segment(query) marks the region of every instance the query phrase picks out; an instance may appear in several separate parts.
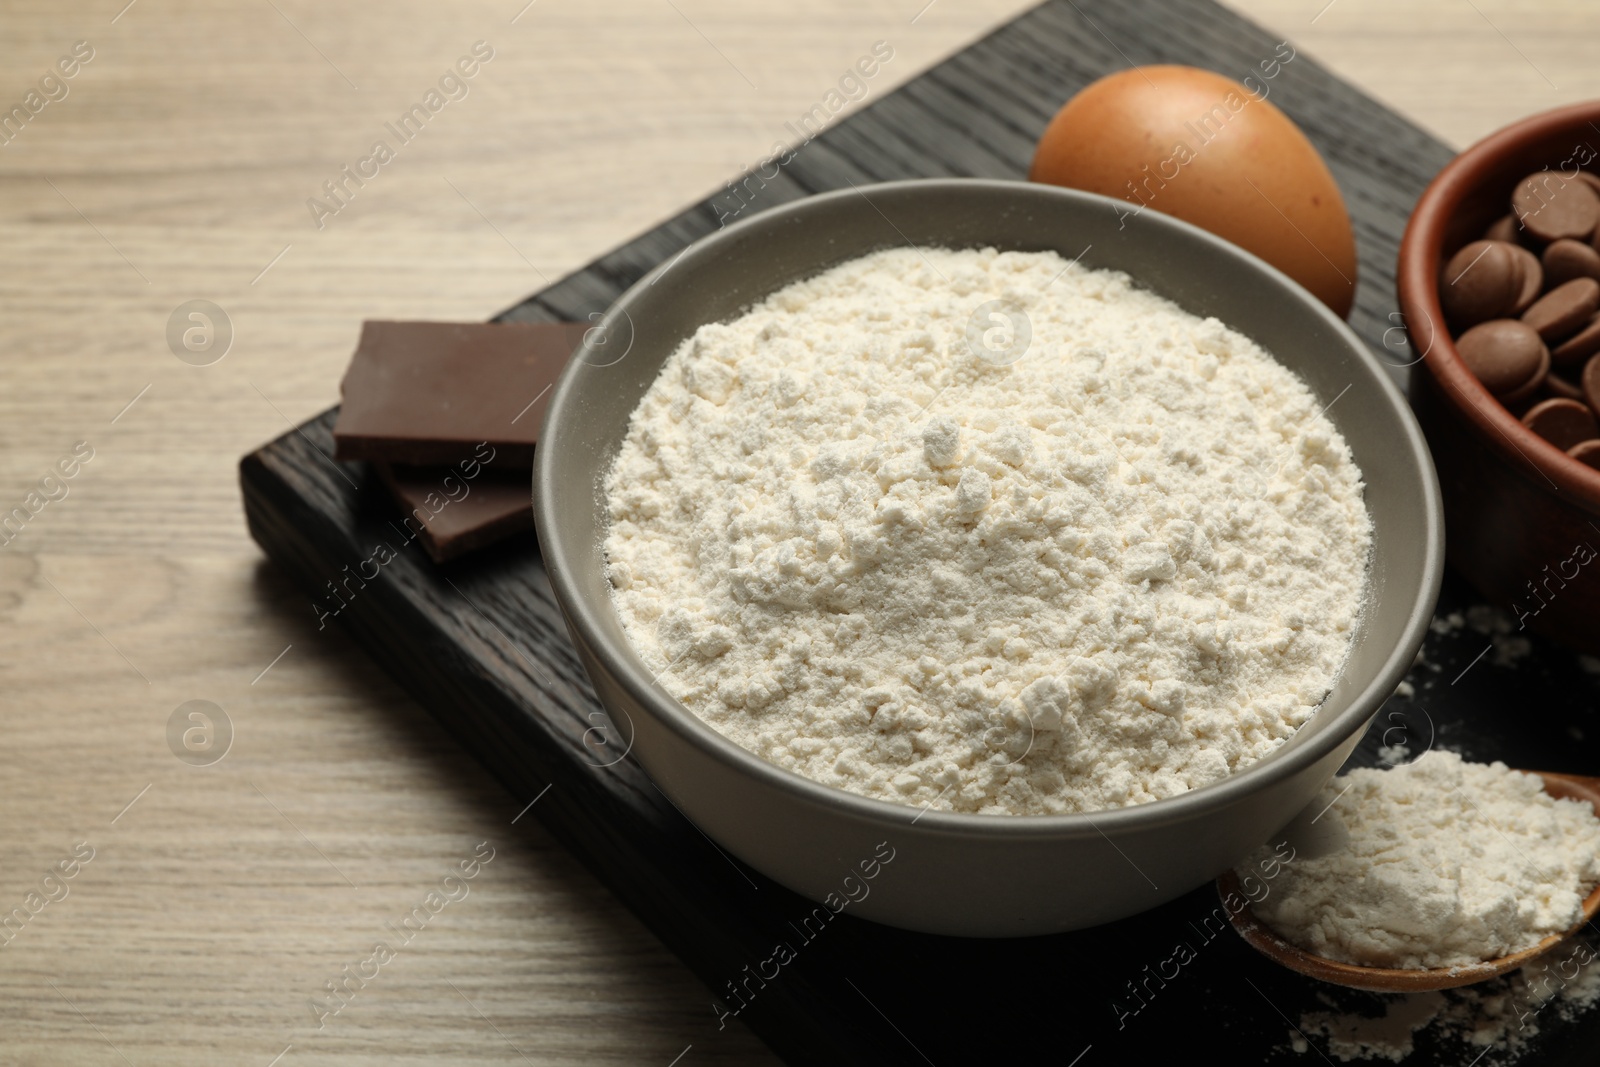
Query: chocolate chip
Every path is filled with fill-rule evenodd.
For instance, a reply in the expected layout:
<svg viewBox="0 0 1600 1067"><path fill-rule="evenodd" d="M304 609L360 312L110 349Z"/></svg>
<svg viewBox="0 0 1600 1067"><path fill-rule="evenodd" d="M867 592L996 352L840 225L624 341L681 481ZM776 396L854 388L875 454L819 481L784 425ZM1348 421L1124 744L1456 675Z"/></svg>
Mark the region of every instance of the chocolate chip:
<svg viewBox="0 0 1600 1067"><path fill-rule="evenodd" d="M1542 355L1541 360L1534 373L1525 384L1500 397L1502 403L1514 409L1519 407L1523 410L1515 411L1518 416L1527 408L1528 403L1537 393L1544 380L1548 375L1550 364L1547 348Z"/></svg>
<svg viewBox="0 0 1600 1067"><path fill-rule="evenodd" d="M1514 215L1508 214L1498 219L1487 228L1483 235L1484 239L1514 243L1519 239L1520 231Z"/></svg>
<svg viewBox="0 0 1600 1067"><path fill-rule="evenodd" d="M1560 449L1565 450L1587 440L1600 437L1600 426L1593 413L1584 403L1574 400L1557 398L1543 401L1533 407L1522 418L1523 424L1535 433Z"/></svg>
<svg viewBox="0 0 1600 1067"><path fill-rule="evenodd" d="M1585 366L1581 376L1580 383L1585 399L1593 411L1600 415L1600 355L1592 356Z"/></svg>
<svg viewBox="0 0 1600 1067"><path fill-rule="evenodd" d="M1540 259L1530 251L1518 245L1511 245L1511 254L1518 265L1522 282L1520 293L1510 313L1514 315L1521 315L1536 301L1543 289L1545 277Z"/></svg>
<svg viewBox="0 0 1600 1067"><path fill-rule="evenodd" d="M1577 278L1552 289L1534 303L1521 317L1522 321L1533 327L1546 342L1558 341L1577 331L1590 320L1600 306L1600 283L1591 278Z"/></svg>
<svg viewBox="0 0 1600 1067"><path fill-rule="evenodd" d="M1600 471L1600 440L1590 440L1579 443L1566 451L1568 455Z"/></svg>
<svg viewBox="0 0 1600 1067"><path fill-rule="evenodd" d="M1516 256L1516 246L1500 241L1476 241L1467 245L1450 258L1443 271L1440 296L1445 313L1454 322L1463 327L1512 314L1525 289L1526 281L1525 261Z"/></svg>
<svg viewBox="0 0 1600 1067"><path fill-rule="evenodd" d="M1570 239L1561 239L1548 245L1542 255L1542 265L1546 284L1554 287L1576 278L1585 277L1600 279L1600 252L1588 243Z"/></svg>
<svg viewBox="0 0 1600 1067"><path fill-rule="evenodd" d="M1515 187L1511 200L1512 210L1524 227L1534 236L1546 242L1566 238L1587 239L1593 234L1600 219L1600 195L1584 181L1564 177L1558 172L1546 170L1528 176Z"/></svg>
<svg viewBox="0 0 1600 1067"><path fill-rule="evenodd" d="M1553 396L1582 401L1584 400L1584 394L1581 388L1566 378L1553 371L1546 376L1541 388Z"/></svg>
<svg viewBox="0 0 1600 1067"><path fill-rule="evenodd" d="M1457 349L1467 367L1490 392L1507 403L1531 394L1548 372L1550 361L1548 349L1533 328L1518 320L1498 319L1477 325L1465 332L1456 342ZM1600 369L1594 375L1596 388L1600 391Z"/></svg>
<svg viewBox="0 0 1600 1067"><path fill-rule="evenodd" d="M1579 365L1590 356L1600 350L1600 314L1597 314L1578 332L1551 350L1553 364L1565 368Z"/></svg>

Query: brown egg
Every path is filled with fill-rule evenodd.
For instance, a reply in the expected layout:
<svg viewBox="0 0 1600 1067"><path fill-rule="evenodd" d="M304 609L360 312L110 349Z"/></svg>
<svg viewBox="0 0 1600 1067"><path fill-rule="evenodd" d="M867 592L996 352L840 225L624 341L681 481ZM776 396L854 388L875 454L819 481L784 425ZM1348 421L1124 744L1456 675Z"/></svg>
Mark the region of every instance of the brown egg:
<svg viewBox="0 0 1600 1067"><path fill-rule="evenodd" d="M1183 66L1163 65L1128 69L1105 77L1084 88L1058 112L1039 141L1029 179L1107 195L1128 202L1123 217L1149 209L1176 216L1237 244L1284 271L1343 317L1353 305L1357 272L1353 231L1339 190L1323 159L1295 124L1267 99L1271 82L1259 81L1256 92L1213 72Z"/></svg>

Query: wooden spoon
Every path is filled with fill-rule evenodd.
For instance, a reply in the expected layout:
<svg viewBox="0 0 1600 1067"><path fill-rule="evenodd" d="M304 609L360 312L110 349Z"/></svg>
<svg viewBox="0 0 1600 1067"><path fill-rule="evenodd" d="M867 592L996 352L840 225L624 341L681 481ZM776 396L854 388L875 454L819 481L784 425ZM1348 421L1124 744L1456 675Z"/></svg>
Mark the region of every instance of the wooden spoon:
<svg viewBox="0 0 1600 1067"><path fill-rule="evenodd" d="M1529 949L1480 963L1435 969L1389 969L1352 964L1317 956L1285 941L1252 913L1248 906L1231 915L1231 922L1238 933L1263 955L1292 970L1318 980L1351 988L1379 992L1419 992L1464 986L1497 977L1527 965L1552 950L1595 919L1600 910L1600 886L1583 901L1583 918L1571 931L1550 935ZM1531 771L1540 775L1547 793L1557 799L1569 798L1588 801L1600 817L1600 778ZM1218 893L1225 899L1230 892L1242 894L1236 873L1230 869L1217 880Z"/></svg>

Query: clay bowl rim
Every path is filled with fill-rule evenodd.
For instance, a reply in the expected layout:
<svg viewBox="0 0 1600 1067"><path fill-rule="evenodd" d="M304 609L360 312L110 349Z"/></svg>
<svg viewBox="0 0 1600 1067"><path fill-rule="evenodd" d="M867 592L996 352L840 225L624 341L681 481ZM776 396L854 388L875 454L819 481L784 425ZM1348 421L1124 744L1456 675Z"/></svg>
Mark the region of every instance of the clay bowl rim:
<svg viewBox="0 0 1600 1067"><path fill-rule="evenodd" d="M1396 969L1354 964L1319 956L1287 941L1256 916L1249 904L1230 914L1230 922L1241 937L1264 956L1289 969L1313 979L1350 988L1383 993L1412 993L1460 987L1496 978L1542 958L1593 923L1600 914L1600 884L1582 901L1582 919L1570 930L1550 935L1526 950L1474 964L1428 969ZM1554 798L1586 800L1600 818L1600 778L1550 772L1530 771L1542 779L1545 791ZM1242 892L1236 871L1229 869L1215 881L1219 899Z"/></svg>
<svg viewBox="0 0 1600 1067"><path fill-rule="evenodd" d="M1442 247L1448 225L1456 210L1480 188L1487 172L1507 160L1528 154L1529 145L1571 128L1588 127L1600 141L1600 102L1585 102L1540 113L1507 126L1475 143L1442 168L1420 197L1406 227L1398 256L1397 286L1402 315L1414 351L1418 346L1412 323L1427 322L1431 338L1420 357L1449 402L1463 414L1496 453L1536 484L1549 483L1560 497L1575 499L1592 511L1600 511L1600 469L1592 468L1535 434L1486 389L1466 367L1445 324L1437 283L1442 267Z"/></svg>

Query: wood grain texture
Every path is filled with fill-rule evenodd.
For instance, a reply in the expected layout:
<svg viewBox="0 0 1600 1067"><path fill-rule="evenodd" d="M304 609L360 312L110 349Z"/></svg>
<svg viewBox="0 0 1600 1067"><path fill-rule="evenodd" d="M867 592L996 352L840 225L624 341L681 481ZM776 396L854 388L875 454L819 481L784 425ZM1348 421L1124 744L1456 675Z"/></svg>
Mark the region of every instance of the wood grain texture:
<svg viewBox="0 0 1600 1067"><path fill-rule="evenodd" d="M97 846L96 860L0 954L0 1064L238 1063L301 1062L669 1063L701 1031L708 991L528 817L509 825L527 799L508 796L354 646L315 618L247 537L237 488L237 457L331 402L363 317L481 319L675 210L752 161L876 39L894 37L898 51L873 96L1023 6L944 1L921 19L839 3L806 6L642 2L580 5L510 3L369 5L137 3L111 25L116 4L5 6L0 100L16 101L75 39L90 39L97 55L0 156L0 332L0 495L9 510L76 439L90 440L97 456L0 556L0 689L7 743L0 765L0 898L9 910L78 839ZM338 216L316 231L304 202L479 37L495 45L496 59ZM306 1003L483 839L501 849L466 899L450 907L321 1031ZM186 367L166 349L164 323L176 304L197 297L224 305L238 332L232 352L213 367ZM167 716L190 698L221 703L238 730L233 750L214 768L185 767L166 748ZM684 1062L773 1062L737 1024ZM714 50L719 47L758 83L754 90ZM113 827L109 821L149 783L152 787ZM318 49L362 86L352 91Z"/></svg>
<svg viewBox="0 0 1600 1067"><path fill-rule="evenodd" d="M529 818L509 826L520 807L346 638L317 630L304 598L262 560L243 527L234 460L329 403L363 317L484 318L651 226L751 164L878 38L897 48L870 99L1028 5L1010 0L907 5L733 3L722 0L503 3L312 5L103 0L72 6L8 1L0 43L0 103L16 103L75 39L92 41L96 58L0 155L0 335L0 507L9 510L76 439L92 441L97 458L0 553L0 704L7 740L0 766L0 903L13 908L76 840L93 842L97 858L0 953L0 1063L236 1063L301 1062L670 1062L704 1027L706 989ZM1500 34L1457 3L1341 1L1308 29L1313 3L1235 3L1457 145L1525 111L1592 94L1593 8L1570 0L1476 5L1563 88L1541 87ZM493 42L497 58L347 208L317 231L303 203L478 38ZM315 1031L305 1002L482 839L501 848L467 899L450 907L328 1027ZM174 707L193 698L221 703L238 730L234 749L214 768L187 768L168 752L163 730ZM162 336L169 312L192 297L218 301L237 326L233 351L206 369L179 364ZM733 1026L682 1061L762 1062L765 1052Z"/></svg>
<svg viewBox="0 0 1600 1067"><path fill-rule="evenodd" d="M1278 1010L1303 1011L1318 1004L1316 984L1287 979L1237 941L1204 934L1218 902L1209 886L1120 923L1069 935L1008 941L972 941L907 934L841 916L815 937L801 929L810 905L727 857L687 822L626 754L628 723L609 723L584 684L534 546L517 545L439 570L422 561L361 467L329 461L331 411L246 458L240 473L253 535L324 607L516 795L542 796L536 816L717 993L711 1014L735 1013L789 1063L812 1064L916 1063L932 1048L961 1060L983 1060L994 1038L982 1019L1055 1017L1087 1051L1100 1044L1157 1057L1204 1039L1250 1058L1271 1057L1281 1046ZM1273 38L1202 0L1163 4L1159 27L1138 7L1061 0L1037 8L803 145L778 172L740 181L508 311L510 318L583 318L693 239L736 217L817 191L884 179L937 175L1019 177L1056 101L1118 64L1123 38L1143 62L1207 62L1246 71L1274 49ZM1409 204L1449 150L1303 58L1273 81L1274 96L1324 153L1350 197L1366 273L1353 322L1397 372L1400 355L1387 345L1390 271ZM1205 959L1191 971L1217 990L1169 996L1147 1017L1117 978L1118 967L1063 969L1060 960L1170 961L1174 944L1195 935ZM1492 754L1516 743L1475 680L1427 702L1435 723ZM1600 695L1568 655L1540 647L1536 662L1560 681L1533 697L1554 712L1552 727L1582 716L1583 701ZM1546 731L1518 731L1536 766L1585 766L1600 754ZM1539 1055L1568 1062L1600 1022L1598 1015L1541 1037ZM1023 1058L1046 1059L1063 1052L1059 1033L1034 1028L1006 1034L1008 1049ZM1437 634L1429 654L1461 674L1476 664ZM1396 735L1389 717L1366 738L1359 758L1370 764ZM345 583L354 559L392 557L369 583ZM948 974L1008 977L1004 983L930 981L930 959ZM1425 714L1402 697L1385 710L1402 721ZM1251 983L1276 989L1269 1011L1246 991ZM796 955L770 974L778 945ZM702 1045L721 1032L706 1019ZM1446 611L1465 594L1452 587Z"/></svg>
<svg viewBox="0 0 1600 1067"><path fill-rule="evenodd" d="M1383 0L1231 0L1227 5L1255 20L1279 37L1289 38L1375 98L1397 105L1416 124L1458 149L1519 118L1576 101L1600 97L1600 71L1590 58L1593 43L1600 35L1600 8L1583 0L1542 0L1536 3L1490 0L1393 3Z"/></svg>

